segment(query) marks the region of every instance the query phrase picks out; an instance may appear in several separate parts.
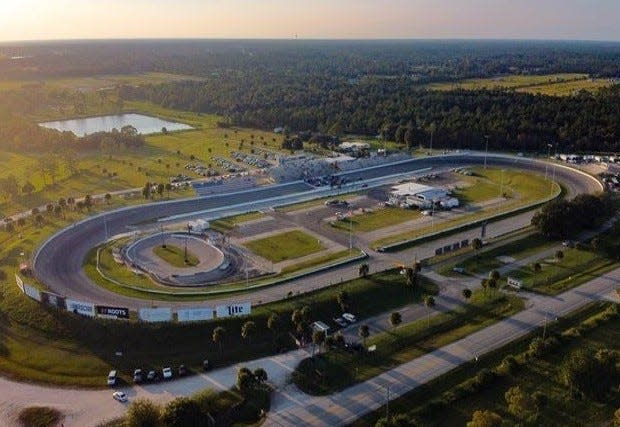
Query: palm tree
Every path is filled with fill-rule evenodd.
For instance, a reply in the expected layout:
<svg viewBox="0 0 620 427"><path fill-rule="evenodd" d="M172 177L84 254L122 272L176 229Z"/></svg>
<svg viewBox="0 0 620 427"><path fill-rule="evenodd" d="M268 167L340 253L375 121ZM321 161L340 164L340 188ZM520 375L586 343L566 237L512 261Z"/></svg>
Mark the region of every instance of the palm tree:
<svg viewBox="0 0 620 427"><path fill-rule="evenodd" d="M366 339L369 337L370 333L368 325L365 324L360 326L358 332L358 336L363 339L362 340L364 346L365 348Z"/></svg>
<svg viewBox="0 0 620 427"><path fill-rule="evenodd" d="M277 313L272 313L267 320L267 326L270 331L272 331L274 341L275 343L275 339L277 331L279 327L280 319Z"/></svg>
<svg viewBox="0 0 620 427"><path fill-rule="evenodd" d="M498 281L492 278L487 280L489 281L487 283L490 290L494 291L496 290L498 286Z"/></svg>
<svg viewBox="0 0 620 427"><path fill-rule="evenodd" d="M491 270L493 271L489 272L489 279L493 279L493 280L497 281L499 280L501 276L499 272L500 271L495 270Z"/></svg>
<svg viewBox="0 0 620 427"><path fill-rule="evenodd" d="M241 334L242 338L247 340L249 344L250 340L250 337L254 334L256 330L256 326L255 322L251 321L247 321L242 325Z"/></svg>
<svg viewBox="0 0 620 427"><path fill-rule="evenodd" d="M558 262L560 261L564 258L564 254L562 250L557 250L555 253L555 257Z"/></svg>
<svg viewBox="0 0 620 427"><path fill-rule="evenodd" d="M109 205L111 198L112 197L110 193L106 193L104 197L106 204L108 204Z"/></svg>
<svg viewBox="0 0 620 427"><path fill-rule="evenodd" d="M427 310L427 321L429 328L430 326L430 309L434 307L435 305L435 300L433 296L427 295L424 299L424 305L426 306Z"/></svg>
<svg viewBox="0 0 620 427"><path fill-rule="evenodd" d="M488 280L490 279L484 278L482 279L481 280L481 285L483 289L484 294L486 297L488 286Z"/></svg>
<svg viewBox="0 0 620 427"><path fill-rule="evenodd" d="M466 288L462 290L462 294L465 299L468 300L470 299L472 295L472 291L470 289Z"/></svg>
<svg viewBox="0 0 620 427"><path fill-rule="evenodd" d="M394 327L395 327L401 324L402 322L402 317L400 313L398 312L392 312L389 319L391 325Z"/></svg>
<svg viewBox="0 0 620 427"><path fill-rule="evenodd" d="M535 262L532 266L532 269L535 274L536 278L539 275L542 270L542 267L540 263L539 262Z"/></svg>
<svg viewBox="0 0 620 427"><path fill-rule="evenodd" d="M312 357L314 357L315 347L315 346L319 346L319 348L322 346L325 341L326 337L325 331L321 331L317 330L313 332L312 336L313 348L313 352Z"/></svg>
<svg viewBox="0 0 620 427"><path fill-rule="evenodd" d="M268 380L268 376L266 370L262 368L258 368L254 370L254 376L258 384L261 384Z"/></svg>
<svg viewBox="0 0 620 427"><path fill-rule="evenodd" d="M226 332L224 328L220 326L218 326L213 330L212 337L212 341L216 344L218 344L220 349L220 353L224 352L223 351L223 341L225 336L225 332Z"/></svg>
<svg viewBox="0 0 620 427"><path fill-rule="evenodd" d="M483 247L483 243L481 239L477 238L474 238L472 241L472 248L474 251L476 255L476 258L479 258L479 250Z"/></svg>
<svg viewBox="0 0 620 427"><path fill-rule="evenodd" d="M366 277L369 273L369 265L366 263L364 263L359 266L359 268L358 273L359 277Z"/></svg>

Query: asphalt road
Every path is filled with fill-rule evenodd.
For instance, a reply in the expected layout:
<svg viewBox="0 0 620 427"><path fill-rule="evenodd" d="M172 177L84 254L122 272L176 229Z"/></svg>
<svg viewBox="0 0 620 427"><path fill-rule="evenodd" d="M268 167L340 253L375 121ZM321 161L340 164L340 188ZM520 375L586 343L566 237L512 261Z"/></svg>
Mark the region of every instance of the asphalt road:
<svg viewBox="0 0 620 427"><path fill-rule="evenodd" d="M190 215L196 212L205 217L225 216L231 213L260 208L276 204L275 200L285 198L289 201L307 199L310 192L318 193L303 182L268 186L237 193L155 203L112 211L88 218L60 231L43 244L35 256L33 267L36 277L54 292L78 300L94 302L98 304L128 307L134 309L145 306L145 300L119 295L106 290L93 283L83 272L82 265L88 251L104 242L110 236L129 232L136 227L163 218ZM530 159L503 155L488 154L487 165L495 167L518 168L528 171L552 174L553 168L556 180L562 183L570 195L600 191L600 184L593 178L568 167L547 165ZM351 181L374 179L429 168L461 167L471 165L483 165L485 156L480 153L465 153L423 158L347 173ZM244 298L258 304L281 299L291 290L296 293L306 292L351 277L353 268L348 266L313 275L306 279L255 291ZM413 256L424 257L431 249L428 243L394 255L373 253L368 262L372 272L390 267L403 260L412 260ZM496 225L490 224L487 232L500 234L526 225L533 214L527 213L499 222L502 230L494 231ZM238 301L240 296L219 298L211 304ZM175 307L187 305L195 306L196 302L166 303L161 305ZM472 231L448 238L450 242L461 239L461 235L471 237ZM436 240L432 244L432 250L442 244Z"/></svg>

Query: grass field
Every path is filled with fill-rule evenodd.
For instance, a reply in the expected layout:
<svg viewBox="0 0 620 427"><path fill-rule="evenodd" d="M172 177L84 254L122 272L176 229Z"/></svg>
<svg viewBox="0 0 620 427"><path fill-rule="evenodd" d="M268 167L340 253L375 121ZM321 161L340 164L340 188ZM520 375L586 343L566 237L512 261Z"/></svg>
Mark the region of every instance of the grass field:
<svg viewBox="0 0 620 427"><path fill-rule="evenodd" d="M173 245L167 244L165 248L158 245L153 248L153 252L164 261L176 267L192 267L198 265L199 260L196 256L189 252L186 254L184 249Z"/></svg>
<svg viewBox="0 0 620 427"><path fill-rule="evenodd" d="M255 211L243 214L227 217L221 218L214 221L210 222L210 227L218 231L223 232L229 231L233 229L242 223L262 218L266 216L261 212Z"/></svg>
<svg viewBox="0 0 620 427"><path fill-rule="evenodd" d="M376 351L366 355L352 354L342 350L331 350L313 359L309 358L303 360L293 375L294 382L304 391L311 394L329 394L359 382L364 381L431 351L455 341L517 312L524 308L523 300L510 295L498 294L492 297L485 297L478 290L472 297L469 303L461 309L452 312L439 314L430 318L430 322L424 319L397 327L390 331L374 335L367 340L367 346L376 345Z"/></svg>
<svg viewBox="0 0 620 427"><path fill-rule="evenodd" d="M420 211L416 210L403 209L392 207L383 208L353 216L352 218L346 218L342 220L336 220L330 226L348 232L350 227L353 232L368 232L398 224L421 217Z"/></svg>
<svg viewBox="0 0 620 427"><path fill-rule="evenodd" d="M523 288L550 295L556 295L601 275L619 266L618 262L605 257L599 253L587 250L567 249L563 251L564 257L560 260L550 257L539 260L542 270L537 274L531 266L524 266L510 272L509 276L523 281Z"/></svg>
<svg viewBox="0 0 620 427"><path fill-rule="evenodd" d="M286 260L298 258L318 252L324 249L324 246L314 237L299 230L293 230L293 231L277 234L264 238L246 242L243 245L256 254L266 259L275 263Z"/></svg>
<svg viewBox="0 0 620 427"><path fill-rule="evenodd" d="M240 338L241 325L248 319L227 319L194 324L171 324L151 325L142 323L95 320L47 308L23 296L13 282L0 288L0 373L17 379L65 385L100 387L105 386L105 376L112 367L119 368L124 380L130 381L130 371L138 365L144 368L160 368L165 365L176 366L182 362L192 369L200 369L201 361L207 357L216 367L264 356L293 346L286 332L291 328L290 319L292 310L307 305L311 306L312 318L327 321L341 312L336 300L336 293L344 289L350 294L351 308L361 317L370 316L420 299L420 292L436 293L437 287L424 281L420 291L414 293L404 285L403 276L391 271L336 285L332 288L297 297L293 296L283 301L256 308L250 318L256 322L258 328L250 346ZM8 273L19 261L20 246L5 245L0 248L2 270ZM211 331L217 326L222 326L227 330L222 352L210 339ZM275 335L265 327L267 318L273 312L280 313L282 326ZM117 351L123 351L123 357L114 356Z"/></svg>
<svg viewBox="0 0 620 427"><path fill-rule="evenodd" d="M322 206L324 206L325 202L331 200L344 200L348 201L353 199L357 196L356 192L335 197L327 197L308 201L289 205L277 207L276 210L280 212L284 212L287 213Z"/></svg>
<svg viewBox="0 0 620 427"><path fill-rule="evenodd" d="M608 79L591 79L585 74L568 73L564 74L538 75L509 75L492 78L470 79L457 82L433 83L426 86L430 90L446 91L459 89L470 90L478 90L482 89L493 90L515 90L519 92L536 93L555 96L569 96L580 90L585 90L591 92L595 92L601 88L611 86L612 82Z"/></svg>
<svg viewBox="0 0 620 427"><path fill-rule="evenodd" d="M280 270L282 274L290 273L310 268L329 263L332 263L360 255L361 251L355 248L352 250L346 249L341 251L335 252L320 256L301 262L289 265Z"/></svg>
<svg viewBox="0 0 620 427"><path fill-rule="evenodd" d="M224 172L212 159L216 156L230 158L230 151L250 152L255 148L263 148L273 151L280 151L280 141L274 133L255 130L220 128L217 123L222 117L166 109L147 103L133 103L125 104L125 111L135 111L191 125L195 130L146 136L146 145L138 149L129 149L112 152L86 151L78 153L76 159L78 173L71 175L63 157L53 157L57 166L53 185L51 175L41 173L41 164L50 161L48 156L28 155L0 150L0 179L12 174L17 178L20 188L29 180L36 189L31 195L22 194L14 200L0 200L0 213L7 215L56 201L61 197L79 197L89 194L96 194L141 187L147 182L168 182L171 176L183 174L196 178L202 177L184 168L187 163L202 164Z"/></svg>
<svg viewBox="0 0 620 427"><path fill-rule="evenodd" d="M465 269L465 273L471 275L486 274L490 271L498 268L503 265L496 257L503 256L511 257L517 260L527 257L537 252L542 251L560 243L556 241L551 241L538 234L532 234L526 237L487 251L482 250L478 256L474 255L460 262L449 264L439 269L439 273L443 275L457 277L462 274L453 272L453 267L460 267Z"/></svg>
<svg viewBox="0 0 620 427"><path fill-rule="evenodd" d="M606 402L598 402L586 397L574 400L569 397L567 387L562 383L560 371L563 360L577 349L616 348L620 335L620 320L618 316L576 336L570 332L582 324L590 322L610 310L610 304L596 303L589 306L551 325L548 332L557 336L568 336L556 350L541 358L527 358L526 352L533 337L542 335L540 330L480 358L479 362L466 364L397 399L390 401L390 414L406 413L416 419L415 425L422 427L463 426L470 420L475 410L492 410L503 418L502 426L530 425L545 426L608 426L614 412L620 405L620 392L611 393ZM548 397L548 403L539 413L539 417L529 424L508 412L504 394L512 386L519 386L528 397L539 391ZM446 399L483 369L497 367L505 357L514 356L521 366L512 373L500 376L490 384L461 398L454 400ZM374 427L378 418L385 416L385 407L380 409L354 422L352 427Z"/></svg>

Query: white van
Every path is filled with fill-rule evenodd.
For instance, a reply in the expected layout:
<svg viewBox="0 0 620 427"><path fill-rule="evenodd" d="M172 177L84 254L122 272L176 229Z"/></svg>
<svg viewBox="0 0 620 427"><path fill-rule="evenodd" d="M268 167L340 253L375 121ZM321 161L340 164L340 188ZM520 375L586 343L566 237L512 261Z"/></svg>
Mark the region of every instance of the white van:
<svg viewBox="0 0 620 427"><path fill-rule="evenodd" d="M115 370L111 370L113 371L110 371L108 376L107 381L108 386L113 386L116 384L117 378L117 371Z"/></svg>

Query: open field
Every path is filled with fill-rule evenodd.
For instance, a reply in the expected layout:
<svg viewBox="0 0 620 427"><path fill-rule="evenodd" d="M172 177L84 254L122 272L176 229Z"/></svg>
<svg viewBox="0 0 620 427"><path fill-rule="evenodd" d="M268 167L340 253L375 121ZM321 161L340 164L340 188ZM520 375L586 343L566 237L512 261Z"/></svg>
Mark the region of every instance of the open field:
<svg viewBox="0 0 620 427"><path fill-rule="evenodd" d="M561 368L563 360L573 352L579 349L617 348L617 343L620 338L620 318L616 315L605 321L601 321L602 316L614 311L612 303L596 303L549 325L548 336L561 336L562 344L543 357L528 357L526 353L533 338L541 335L541 329L480 358L479 362L466 364L390 402L390 414L405 413L414 418L418 427L436 427L448 425L461 426L470 421L474 410L490 410L502 416L505 426L524 425L523 420L508 412L504 394L510 388L518 385L528 397L539 391L548 397L548 402L531 425L548 426L563 426L607 425L620 404L620 393L611 393L606 402L599 402L587 397L572 399L561 379ZM497 373L497 368L507 356L514 356L518 366L508 373L498 375L494 380L477 390L471 387L472 380L483 370L493 369ZM386 416L384 407L352 423L353 427L374 427L378 418ZM471 391L465 392L461 397L454 399L457 389L467 389L468 384ZM573 333L586 324L592 324L579 334Z"/></svg>
<svg viewBox="0 0 620 427"><path fill-rule="evenodd" d="M21 89L32 85L43 86L54 89L61 89L76 90L82 92L92 92L109 90L121 85L134 85L157 84L172 82L192 80L202 80L198 77L164 73L150 72L141 74L111 75L102 75L90 77L60 78L56 78L44 80L6 80L0 81L0 91L13 90Z"/></svg>
<svg viewBox="0 0 620 427"><path fill-rule="evenodd" d="M245 246L257 255L275 263L286 260L293 259L321 251L325 248L316 238L305 233L299 230L292 231L283 233L260 239L254 240L244 243Z"/></svg>
<svg viewBox="0 0 620 427"><path fill-rule="evenodd" d="M153 252L160 258L166 262L176 267L190 267L198 265L199 260L196 256L189 252L185 253L184 249L173 245L167 244L165 248L159 245L153 248Z"/></svg>
<svg viewBox="0 0 620 427"><path fill-rule="evenodd" d="M186 363L191 369L199 369L202 359L207 358L217 366L264 356L280 349L293 348L286 332L293 326L289 324L292 310L307 305L311 306L312 318L328 321L341 312L336 300L337 291L346 290L350 296L351 306L360 317L371 316L379 312L419 300L421 293L437 293L436 286L423 281L419 292L412 293L404 284L403 277L394 270L336 285L332 288L255 308L250 319L255 321L258 328L250 346L240 338L241 325L248 319L228 319L196 324L149 325L141 323L95 320L47 308L25 297L12 282L0 288L0 316L2 323L0 330L0 370L5 376L55 384L97 387L104 387L105 375L112 366L120 369L124 380L130 381L129 371L139 365L144 368L159 368L164 365ZM25 247L18 245L4 245L0 250L2 265L14 267L19 261L19 253ZM222 354L209 338L212 329L219 325L227 330ZM273 311L281 315L282 329L276 336L265 327L267 318ZM124 357L114 357L115 351L123 351ZM38 232L53 232L51 227Z"/></svg>
<svg viewBox="0 0 620 427"><path fill-rule="evenodd" d="M364 213L340 220L334 221L330 226L348 232L350 227L354 232L365 232L372 231L401 223L422 217L420 211L416 210L404 209L393 207L384 207L386 208L376 209L371 212Z"/></svg>
<svg viewBox="0 0 620 427"><path fill-rule="evenodd" d="M422 319L370 337L367 341L367 346L376 345L376 351L370 354L361 355L349 353L343 350L331 350L314 358L310 358L303 360L293 375L295 383L304 391L311 394L329 394L343 389L355 383L364 381L410 360L448 344L522 310L524 306L523 300L511 295L498 294L486 298L480 291L476 291L468 304L461 309L432 316L429 321Z"/></svg>
<svg viewBox="0 0 620 427"><path fill-rule="evenodd" d="M511 277L523 281L523 288L549 295L556 295L601 275L608 271L617 268L618 262L605 257L599 253L587 250L571 249L563 250L564 257L560 260L550 257L539 260L542 270L536 274L531 265L520 267L507 274Z"/></svg>
<svg viewBox="0 0 620 427"><path fill-rule="evenodd" d="M329 200L343 200L348 201L353 199L358 196L355 192L335 197L332 196L303 202L284 206L277 207L276 209L277 211L286 213L291 212L322 206Z"/></svg>
<svg viewBox="0 0 620 427"><path fill-rule="evenodd" d="M213 160L214 155L230 159L230 151L251 152L254 146L280 152L280 141L274 133L244 129L222 129L216 124L223 118L213 115L207 115L171 110L144 103L126 103L125 111L135 111L191 125L195 130L147 136L145 145L138 149L127 149L102 152L98 151L75 152L76 173L71 173L63 156L42 156L0 151L0 179L13 174L17 178L20 188L29 180L36 190L30 194L21 194L14 200L0 200L0 213L7 215L55 201L62 197L81 197L87 194L96 194L141 187L147 182L166 183L172 175L185 174L195 179L202 177L184 168L188 163L210 165L213 169L225 173ZM45 164L56 164L54 176L43 172ZM186 196L193 193L185 192ZM246 165L248 170L253 168ZM173 192L169 196L178 194Z"/></svg>
<svg viewBox="0 0 620 427"><path fill-rule="evenodd" d="M353 248L352 250L346 249L341 251L335 252L320 256L304 261L292 264L285 267L281 270L282 274L290 273L318 266L329 263L333 263L342 260L362 254L360 250Z"/></svg>
<svg viewBox="0 0 620 427"><path fill-rule="evenodd" d="M591 92L595 92L601 88L611 86L613 83L608 79L590 79L587 74L565 73L567 74L535 75L509 75L492 78L470 79L456 82L434 83L425 86L431 90L445 91L458 89L471 90L478 90L482 89L491 90L516 90L517 92L538 93L555 96L569 96L580 90L585 90Z"/></svg>
<svg viewBox="0 0 620 427"><path fill-rule="evenodd" d="M473 275L482 274L486 274L491 270L499 268L503 265L496 257L503 256L511 257L517 260L524 258L558 244L559 242L555 241L551 241L537 234L532 234L524 238L510 243L484 252L482 248L480 255L476 256L472 251L472 256L463 261L447 265L440 269L439 273L443 275L457 277L462 275L453 271L453 267L460 267L465 269L465 274Z"/></svg>

